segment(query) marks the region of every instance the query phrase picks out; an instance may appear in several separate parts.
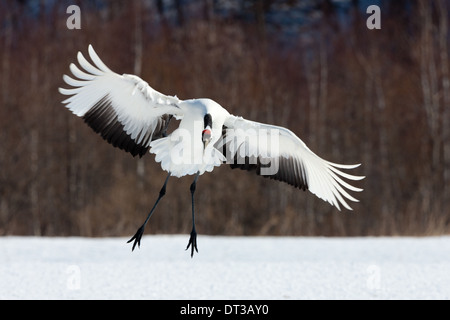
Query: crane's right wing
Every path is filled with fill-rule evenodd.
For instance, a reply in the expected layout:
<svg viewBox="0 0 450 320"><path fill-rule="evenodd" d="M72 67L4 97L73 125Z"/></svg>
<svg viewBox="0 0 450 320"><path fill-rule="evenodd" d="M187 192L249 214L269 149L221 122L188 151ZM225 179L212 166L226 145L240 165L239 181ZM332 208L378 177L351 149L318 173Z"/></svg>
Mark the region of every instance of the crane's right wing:
<svg viewBox="0 0 450 320"><path fill-rule="evenodd" d="M65 75L63 76L64 82L73 88L67 89L59 88L59 93L72 96L63 101L67 108L80 117L96 132L114 146L129 152L134 156L142 156L148 151L150 143L164 135L170 120L174 115L177 119L183 118L183 111L177 106L180 101L176 96L167 96L156 91L140 78L134 75L120 75L110 70L100 59L90 44L88 50L93 64L87 61L80 51L77 56L78 61L83 70L79 69L74 63L70 64L70 69L77 80Z"/></svg>
<svg viewBox="0 0 450 320"><path fill-rule="evenodd" d="M318 197L326 201L340 209L340 204L351 211L351 208L345 200L358 201L344 189L358 192L363 190L353 186L346 182L341 178L357 181L365 177L352 175L341 171L341 169L354 169L360 165L345 165L333 163L322 159L310 150L302 140L289 130L283 127L270 125L247 120L241 117L230 116L225 123L225 128L222 140L217 143L217 148L224 151L228 163L233 169L238 168L243 170L252 171L259 175L284 182L303 190L307 189Z"/></svg>

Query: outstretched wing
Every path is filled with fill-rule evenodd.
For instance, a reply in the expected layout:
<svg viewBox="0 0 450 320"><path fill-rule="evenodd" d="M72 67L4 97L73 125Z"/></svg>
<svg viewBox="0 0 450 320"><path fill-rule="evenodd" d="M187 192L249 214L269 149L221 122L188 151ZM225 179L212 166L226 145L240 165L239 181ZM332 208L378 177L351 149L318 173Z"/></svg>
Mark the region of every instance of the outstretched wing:
<svg viewBox="0 0 450 320"><path fill-rule="evenodd" d="M225 132L222 140L217 144L217 148L222 148L227 159L227 163L232 167L250 171L254 171L259 175L284 182L304 190L308 189L315 195L340 209L340 204L352 211L345 199L358 202L346 189L357 192L363 191L347 183L342 178L357 181L365 177L352 175L343 172L338 169L354 169L360 165L344 165L332 163L321 158L315 154L292 132L285 128L246 120L241 117L231 116L225 123Z"/></svg>
<svg viewBox="0 0 450 320"><path fill-rule="evenodd" d="M114 146L129 152L134 156L143 156L148 150L151 141L159 138L164 135L171 117L174 116L179 119L183 116L182 110L177 106L180 101L177 97L163 95L150 87L146 82L136 76L126 74L120 75L110 70L100 59L90 44L88 50L93 64L87 61L80 51L77 57L82 70L72 63L70 69L76 79L63 75L63 81L73 88L67 89L59 88L60 94L72 96L62 102L74 113L81 118L96 132Z"/></svg>

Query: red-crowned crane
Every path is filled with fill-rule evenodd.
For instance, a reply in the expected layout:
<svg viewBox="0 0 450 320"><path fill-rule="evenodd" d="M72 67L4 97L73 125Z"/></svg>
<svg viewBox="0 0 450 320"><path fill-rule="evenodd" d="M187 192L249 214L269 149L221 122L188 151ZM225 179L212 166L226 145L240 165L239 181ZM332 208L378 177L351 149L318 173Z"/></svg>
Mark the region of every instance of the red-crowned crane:
<svg viewBox="0 0 450 320"><path fill-rule="evenodd" d="M285 182L297 188L310 191L317 196L340 209L340 204L351 211L346 199L357 202L345 189L357 192L362 191L341 179L360 180L365 177L346 174L339 169L354 169L360 165L345 165L329 162L316 155L292 132L286 128L247 120L230 114L227 110L211 99L201 99L181 100L174 96L167 96L155 90L139 77L127 74L120 75L110 70L100 59L90 44L88 50L92 63L85 59L80 51L77 57L82 70L72 63L70 69L75 78L64 75L63 79L70 89L58 89L61 94L71 96L62 102L68 109L81 118L96 132L114 146L141 157L149 151L155 155L155 159L168 174L156 201L142 225L128 242L134 241L132 251L140 242L146 225L162 197L165 195L167 182L170 176L181 177L187 175L195 176L190 188L192 203L192 229L186 250L191 246L191 258L197 248L197 235L195 227L194 194L199 176L223 164L227 164L234 168L252 171L259 175ZM173 117L179 121L178 127L168 134L168 124Z"/></svg>

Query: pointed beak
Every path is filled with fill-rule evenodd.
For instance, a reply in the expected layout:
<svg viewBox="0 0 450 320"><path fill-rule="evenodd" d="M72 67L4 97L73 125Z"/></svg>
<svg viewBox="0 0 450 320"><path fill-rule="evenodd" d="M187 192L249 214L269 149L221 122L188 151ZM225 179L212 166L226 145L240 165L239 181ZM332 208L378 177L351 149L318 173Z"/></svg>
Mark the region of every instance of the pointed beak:
<svg viewBox="0 0 450 320"><path fill-rule="evenodd" d="M204 141L203 140L204 150L205 152L206 148L210 141L208 140Z"/></svg>

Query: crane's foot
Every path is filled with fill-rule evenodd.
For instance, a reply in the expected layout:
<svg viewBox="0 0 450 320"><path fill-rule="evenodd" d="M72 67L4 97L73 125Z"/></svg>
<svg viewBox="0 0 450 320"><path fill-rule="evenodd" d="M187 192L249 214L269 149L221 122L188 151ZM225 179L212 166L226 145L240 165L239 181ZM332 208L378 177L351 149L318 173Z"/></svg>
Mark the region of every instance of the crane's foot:
<svg viewBox="0 0 450 320"><path fill-rule="evenodd" d="M144 232L145 226L145 224L139 228L135 234L131 239L126 242L129 243L134 240L134 242L132 246L132 251L134 251L137 243L138 247L140 247L140 243L142 236Z"/></svg>
<svg viewBox="0 0 450 320"><path fill-rule="evenodd" d="M192 229L190 236L189 242L185 250L188 250L190 246L191 248L191 257L192 259L194 252L194 248L197 253L198 253L197 244L197 234L195 230L196 229Z"/></svg>

